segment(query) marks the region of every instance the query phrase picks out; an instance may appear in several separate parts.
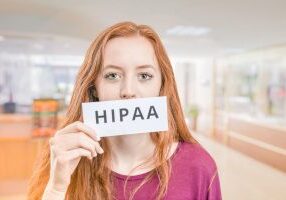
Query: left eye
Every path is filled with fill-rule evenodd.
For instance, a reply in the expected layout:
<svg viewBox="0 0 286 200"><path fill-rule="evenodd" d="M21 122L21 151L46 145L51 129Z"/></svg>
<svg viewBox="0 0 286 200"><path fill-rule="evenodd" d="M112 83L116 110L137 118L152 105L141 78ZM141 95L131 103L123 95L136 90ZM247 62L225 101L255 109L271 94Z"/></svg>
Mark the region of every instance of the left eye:
<svg viewBox="0 0 286 200"><path fill-rule="evenodd" d="M108 74L104 75L104 78L110 80L116 80L120 78L120 75L118 73L114 73L112 72L110 73L106 73Z"/></svg>
<svg viewBox="0 0 286 200"><path fill-rule="evenodd" d="M142 80L148 80L152 78L153 76L153 75L146 73L142 73L140 74L139 75L139 79Z"/></svg>

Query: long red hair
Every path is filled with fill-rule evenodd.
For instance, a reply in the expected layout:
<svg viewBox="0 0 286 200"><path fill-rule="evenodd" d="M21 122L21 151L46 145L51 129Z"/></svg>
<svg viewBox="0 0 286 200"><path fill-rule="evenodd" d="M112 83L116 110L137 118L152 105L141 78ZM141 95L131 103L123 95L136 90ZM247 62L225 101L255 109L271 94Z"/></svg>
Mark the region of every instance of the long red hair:
<svg viewBox="0 0 286 200"><path fill-rule="evenodd" d="M168 116L169 130L165 132L159 132L151 133L150 136L156 147L152 157L139 165L145 165L152 163L155 168L142 182L128 197L131 199L141 186L155 175L158 176L160 183L157 188L157 199L162 199L167 191L170 176L171 164L169 159L167 158L170 151L171 144L176 141L184 141L196 143L186 125L178 94L171 63L162 44L159 37L153 29L145 25L137 25L131 22L123 22L114 25L108 28L104 31L93 41L88 50L83 63L77 76L75 85L70 104L69 105L65 120L62 127L74 122L82 120L81 102L89 102L89 89L93 86L102 66L104 48L109 40L116 37L126 37L135 35L139 35L149 40L153 46L161 70L162 78L162 84L160 92L160 96L167 96L168 104ZM106 199L116 199L113 195L113 187L110 168L110 149L106 139L102 138L100 143L105 152L95 157L91 163L87 158L82 157L77 167L72 175L70 184L66 194L66 199L87 200L95 199L99 200ZM37 160L34 172L31 178L28 193L28 199L36 200L40 200L42 196L49 179L50 167L50 151L48 143L43 150L41 157Z"/></svg>

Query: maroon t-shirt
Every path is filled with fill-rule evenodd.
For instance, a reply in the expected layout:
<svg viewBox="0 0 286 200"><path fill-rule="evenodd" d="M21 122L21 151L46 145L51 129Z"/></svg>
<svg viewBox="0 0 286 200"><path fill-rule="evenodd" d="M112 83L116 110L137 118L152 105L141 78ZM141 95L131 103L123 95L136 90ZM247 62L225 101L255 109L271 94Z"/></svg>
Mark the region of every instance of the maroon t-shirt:
<svg viewBox="0 0 286 200"><path fill-rule="evenodd" d="M180 142L175 152L171 157L172 168L167 193L163 200L221 200L221 194L219 178L215 162L206 150L199 144L193 144L185 142ZM133 200L151 200L155 199L155 190L159 183L158 175L156 175L148 182L143 185L135 194ZM124 197L124 183L127 177L126 175L122 175L112 171L112 176L114 177L115 191L114 197L119 200L129 199ZM136 188L141 182L150 172L129 177L126 189L126 195L132 189Z"/></svg>

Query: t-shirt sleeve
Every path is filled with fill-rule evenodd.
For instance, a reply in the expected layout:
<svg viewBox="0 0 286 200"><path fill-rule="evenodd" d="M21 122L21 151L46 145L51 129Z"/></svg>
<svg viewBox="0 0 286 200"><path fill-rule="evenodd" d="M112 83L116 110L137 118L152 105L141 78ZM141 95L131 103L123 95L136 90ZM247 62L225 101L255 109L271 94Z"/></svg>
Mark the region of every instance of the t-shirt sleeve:
<svg viewBox="0 0 286 200"><path fill-rule="evenodd" d="M216 171L212 177L211 180L210 184L208 188L207 200L220 200L222 199L221 192L219 177L217 169Z"/></svg>

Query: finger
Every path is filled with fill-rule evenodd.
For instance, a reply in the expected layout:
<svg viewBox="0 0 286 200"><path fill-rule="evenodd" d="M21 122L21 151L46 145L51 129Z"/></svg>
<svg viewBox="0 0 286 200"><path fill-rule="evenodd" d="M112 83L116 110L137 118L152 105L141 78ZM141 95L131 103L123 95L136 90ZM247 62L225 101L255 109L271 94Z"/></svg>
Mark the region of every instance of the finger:
<svg viewBox="0 0 286 200"><path fill-rule="evenodd" d="M84 146L85 142L88 142L89 144L88 148L92 148L92 152L96 155L93 155L94 158L97 154L97 153L101 154L105 152L103 150L102 148L98 142L96 142L88 137L88 136L84 134L86 133L81 132L77 132L79 133L75 133L82 136L78 136L79 138L78 142L79 141L78 145L82 147L86 147Z"/></svg>
<svg viewBox="0 0 286 200"><path fill-rule="evenodd" d="M57 163L64 164L80 157L88 157L91 161L92 157L91 152L85 149L81 148L76 148L78 149L73 149L69 151L64 152L56 158L57 162Z"/></svg>
<svg viewBox="0 0 286 200"><path fill-rule="evenodd" d="M98 142L95 143L95 148L98 153L100 154L104 153L104 151Z"/></svg>
<svg viewBox="0 0 286 200"><path fill-rule="evenodd" d="M101 149L100 145L84 133L82 132L76 132L78 133L73 133L61 135L56 138L57 142L56 146L63 151L67 151L73 149L80 148L78 147L83 148L90 151L94 157L97 153L97 149ZM100 150L99 150L100 152L102 151Z"/></svg>
<svg viewBox="0 0 286 200"><path fill-rule="evenodd" d="M72 132L83 132L85 133L94 140L97 141L101 140L100 139L100 137L98 137L95 131L91 128L79 121L75 122L71 124L70 124L64 128L58 133L60 134L64 134Z"/></svg>

